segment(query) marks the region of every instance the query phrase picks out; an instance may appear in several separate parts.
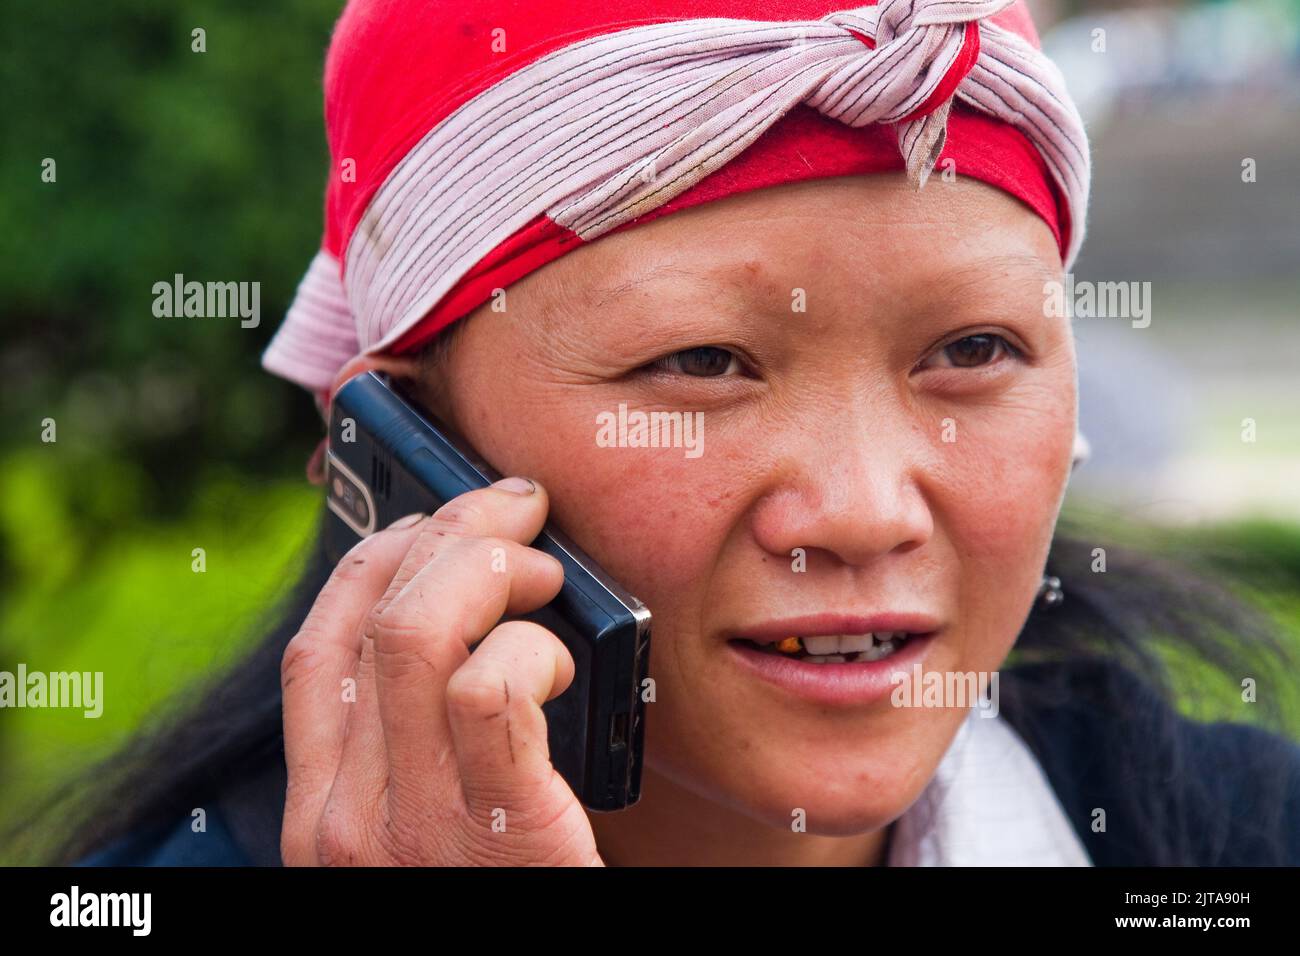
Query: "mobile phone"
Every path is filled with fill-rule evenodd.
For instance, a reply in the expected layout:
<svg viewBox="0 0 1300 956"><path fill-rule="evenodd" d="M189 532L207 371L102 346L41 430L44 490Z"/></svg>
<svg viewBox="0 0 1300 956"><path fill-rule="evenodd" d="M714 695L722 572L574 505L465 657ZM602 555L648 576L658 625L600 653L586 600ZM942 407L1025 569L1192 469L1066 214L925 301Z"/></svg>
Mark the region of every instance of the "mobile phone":
<svg viewBox="0 0 1300 956"><path fill-rule="evenodd" d="M648 676L651 612L549 521L530 546L556 557L564 567L564 584L555 599L536 612L504 618L532 620L554 632L570 651L576 668L573 682L564 692L544 705L551 761L587 809L613 812L639 800L645 727L643 684ZM384 376L370 370L347 381L333 397L326 454L327 550L335 563L361 538L410 513L432 512L451 499L502 477L460 438L427 413L420 411Z"/></svg>

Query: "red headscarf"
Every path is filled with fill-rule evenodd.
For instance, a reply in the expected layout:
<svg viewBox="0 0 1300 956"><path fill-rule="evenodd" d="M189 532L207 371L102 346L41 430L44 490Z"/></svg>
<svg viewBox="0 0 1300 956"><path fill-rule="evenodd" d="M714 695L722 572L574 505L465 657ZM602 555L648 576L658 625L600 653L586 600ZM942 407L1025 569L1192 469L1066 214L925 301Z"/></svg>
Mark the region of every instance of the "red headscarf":
<svg viewBox="0 0 1300 956"><path fill-rule="evenodd" d="M1044 56L1022 0L893 0L843 11L812 0L514 0L351 0L335 28L325 69L325 118L333 165L326 194L324 242L263 359L265 368L323 395L344 363L364 352L409 352L519 278L587 241L713 199L781 182L902 169L920 187L934 168L987 182L1020 199L1053 229L1068 269L1081 243L1090 172L1086 136L1058 72Z"/></svg>

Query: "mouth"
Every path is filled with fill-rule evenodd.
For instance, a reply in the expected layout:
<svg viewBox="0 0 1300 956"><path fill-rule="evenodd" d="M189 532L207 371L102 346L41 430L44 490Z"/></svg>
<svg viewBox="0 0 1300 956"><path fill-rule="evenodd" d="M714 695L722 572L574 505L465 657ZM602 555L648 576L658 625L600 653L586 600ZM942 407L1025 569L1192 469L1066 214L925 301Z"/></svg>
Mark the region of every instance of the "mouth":
<svg viewBox="0 0 1300 956"><path fill-rule="evenodd" d="M911 631L881 631L858 634L843 634L808 636L791 636L779 639L761 640L742 638L733 639L732 643L746 646L759 652L815 664L871 663L885 659L900 651L910 640L924 635Z"/></svg>
<svg viewBox="0 0 1300 956"><path fill-rule="evenodd" d="M829 612L742 626L722 635L729 652L728 659L744 673L773 688L818 705L853 707L874 704L890 696L896 684L895 674L923 666L930 660L938 638L947 625L943 618L929 614L893 611L861 615Z"/></svg>

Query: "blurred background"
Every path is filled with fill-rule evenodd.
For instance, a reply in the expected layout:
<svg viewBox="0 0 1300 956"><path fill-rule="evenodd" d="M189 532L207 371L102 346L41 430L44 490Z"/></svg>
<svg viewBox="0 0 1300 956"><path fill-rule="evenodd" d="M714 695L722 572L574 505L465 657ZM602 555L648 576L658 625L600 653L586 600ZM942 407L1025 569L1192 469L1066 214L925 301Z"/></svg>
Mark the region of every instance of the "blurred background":
<svg viewBox="0 0 1300 956"><path fill-rule="evenodd" d="M0 710L0 828L60 779L123 741L150 710L247 648L272 601L294 580L319 502L302 469L322 430L306 394L261 372L258 360L319 240L326 155L319 102L323 55L341 0L117 1L111 4L11 3L0 43L0 309L4 415L0 417L0 669L103 671L110 704L98 720L59 710ZM1142 329L1115 318L1078 318L1082 422L1093 456L1075 475L1067 508L1115 540L1198 557L1266 609L1300 653L1300 61L1300 0L1121 4L1030 2L1044 39L1082 107L1096 154L1090 229L1077 280L1151 282L1151 324ZM243 329L237 319L155 319L153 285L178 273L189 279L260 281L262 323ZM1230 687L1204 715L1248 720ZM191 51L195 28L205 30L205 53ZM204 549L206 572L192 571L195 548ZM1243 181L1244 161L1253 160L1254 182ZM1254 421L1254 441L1242 440L1246 419ZM50 418L58 441L41 441Z"/></svg>

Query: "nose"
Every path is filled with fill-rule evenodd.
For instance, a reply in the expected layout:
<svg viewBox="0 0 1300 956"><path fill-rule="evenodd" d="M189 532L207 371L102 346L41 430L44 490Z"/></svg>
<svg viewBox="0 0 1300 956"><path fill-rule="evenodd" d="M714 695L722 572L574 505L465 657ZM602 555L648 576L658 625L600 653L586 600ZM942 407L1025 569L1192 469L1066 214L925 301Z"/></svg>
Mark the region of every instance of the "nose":
<svg viewBox="0 0 1300 956"><path fill-rule="evenodd" d="M776 464L770 491L761 498L754 515L754 532L762 548L789 561L796 548L802 548L811 565L814 550L828 554L846 565L863 566L891 554L903 554L923 546L934 532L934 515L920 482L925 456L923 438L908 428L838 428L828 437L823 426L803 432L803 441L783 446L788 450Z"/></svg>

